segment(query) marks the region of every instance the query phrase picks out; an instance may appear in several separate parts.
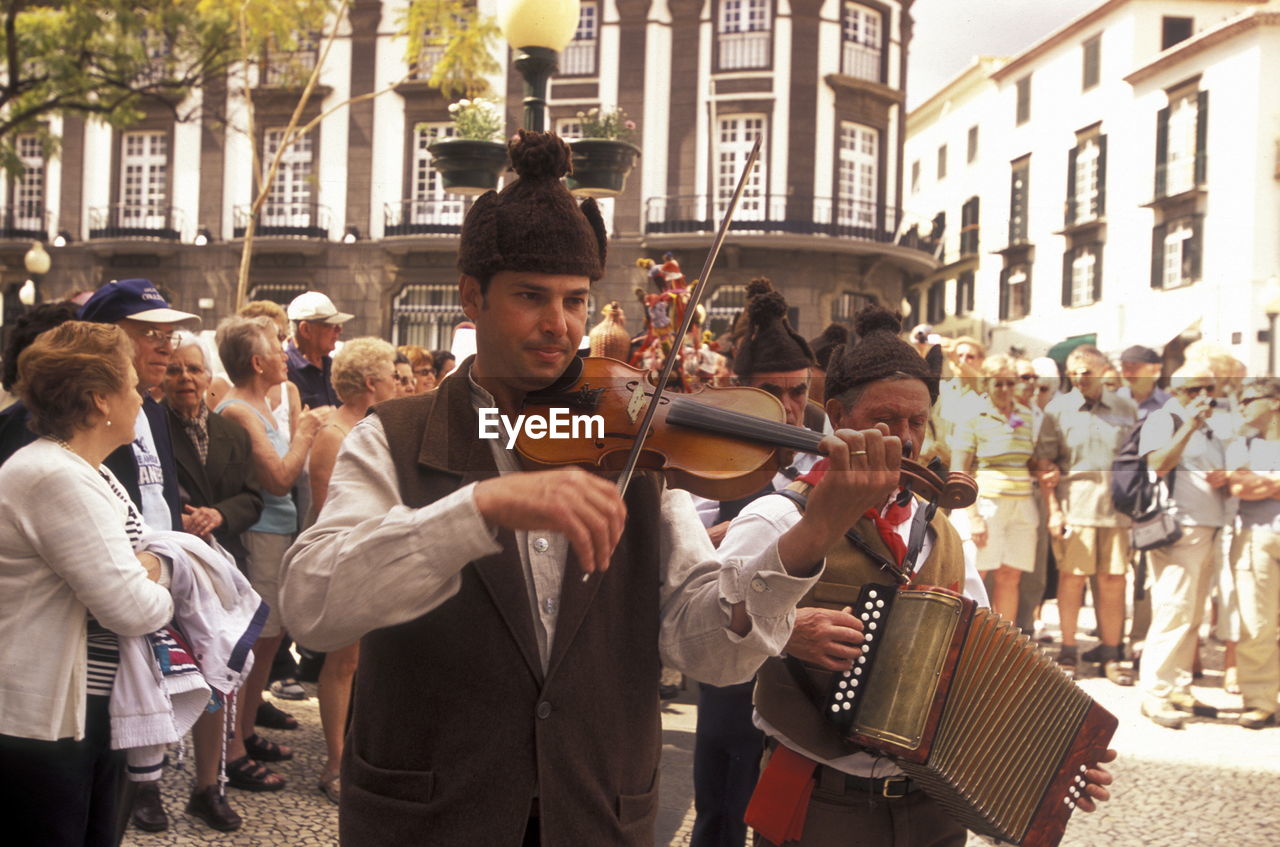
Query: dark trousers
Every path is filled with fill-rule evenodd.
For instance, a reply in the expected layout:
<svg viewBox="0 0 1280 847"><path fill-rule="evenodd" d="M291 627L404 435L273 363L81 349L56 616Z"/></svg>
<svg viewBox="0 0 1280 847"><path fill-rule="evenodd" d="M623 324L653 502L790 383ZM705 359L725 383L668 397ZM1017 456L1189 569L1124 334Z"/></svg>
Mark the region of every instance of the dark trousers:
<svg viewBox="0 0 1280 847"><path fill-rule="evenodd" d="M700 683L694 755L694 776L696 817L691 838L691 847L742 847L747 836L743 817L757 780L764 736L752 723L752 693L754 682L727 687L717 687Z"/></svg>
<svg viewBox="0 0 1280 847"><path fill-rule="evenodd" d="M117 793L125 778L125 752L111 750L108 697L88 697L84 740L43 741L0 735L0 813L0 820L6 821L3 839L6 843L47 847L113 847L117 842Z"/></svg>

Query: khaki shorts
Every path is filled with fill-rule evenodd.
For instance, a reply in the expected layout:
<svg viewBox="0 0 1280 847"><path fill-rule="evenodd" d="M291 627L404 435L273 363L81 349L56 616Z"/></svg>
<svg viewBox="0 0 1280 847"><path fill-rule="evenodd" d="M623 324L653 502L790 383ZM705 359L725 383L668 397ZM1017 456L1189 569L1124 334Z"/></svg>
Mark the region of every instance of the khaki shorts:
<svg viewBox="0 0 1280 847"><path fill-rule="evenodd" d="M292 536L275 533L247 531L242 534L242 540L249 554L248 577L250 584L268 605L270 609L260 637L269 638L282 634L283 628L279 610L279 588L282 559L293 541Z"/></svg>
<svg viewBox="0 0 1280 847"><path fill-rule="evenodd" d="M1129 556L1128 528L1096 527L1068 525L1066 537L1062 539L1053 539L1054 553L1060 573L1080 576L1105 575L1123 575L1127 573Z"/></svg>
<svg viewBox="0 0 1280 847"><path fill-rule="evenodd" d="M993 571L1003 564L1023 572L1034 572L1036 545L1036 535L1038 528L1038 514L1031 496L987 497L980 505L980 512L989 512L994 504L994 513L985 518L988 531L987 545L976 550L976 566L979 571Z"/></svg>

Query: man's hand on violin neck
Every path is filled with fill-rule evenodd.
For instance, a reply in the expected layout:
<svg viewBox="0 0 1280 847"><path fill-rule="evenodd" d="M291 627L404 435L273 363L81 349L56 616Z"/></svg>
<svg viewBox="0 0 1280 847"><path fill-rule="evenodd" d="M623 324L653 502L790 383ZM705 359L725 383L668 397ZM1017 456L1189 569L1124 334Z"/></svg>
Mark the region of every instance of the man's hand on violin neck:
<svg viewBox="0 0 1280 847"><path fill-rule="evenodd" d="M626 520L626 508L616 486L600 477L577 468L509 474L477 483L473 495L477 509L490 527L529 531L540 530L564 534L585 572L604 571L621 536Z"/></svg>
<svg viewBox="0 0 1280 847"><path fill-rule="evenodd" d="M823 438L821 446L830 461L829 469L811 493L801 521L779 539L779 557L790 574L808 576L824 558L827 552L869 508L881 508L899 484L902 450L901 439L889 435L887 426L879 423L876 428L858 431L843 429Z"/></svg>

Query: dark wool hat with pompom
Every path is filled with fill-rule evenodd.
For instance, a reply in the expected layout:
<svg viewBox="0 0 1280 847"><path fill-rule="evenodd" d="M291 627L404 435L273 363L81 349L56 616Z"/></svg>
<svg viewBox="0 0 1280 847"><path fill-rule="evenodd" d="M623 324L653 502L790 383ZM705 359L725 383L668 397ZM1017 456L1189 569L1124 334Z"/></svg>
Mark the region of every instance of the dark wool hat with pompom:
<svg viewBox="0 0 1280 847"><path fill-rule="evenodd" d="M849 340L849 330L842 324L832 323L817 337L809 341L818 367L825 371L828 367L830 359L833 353L840 345L847 344Z"/></svg>
<svg viewBox="0 0 1280 847"><path fill-rule="evenodd" d="M807 342L791 328L787 319L787 302L780 292L768 290L751 297L746 307L747 319L746 331L737 346L732 368L737 376L748 376L754 373L792 371L810 367L815 361Z"/></svg>
<svg viewBox="0 0 1280 847"><path fill-rule="evenodd" d="M826 375L824 400L836 397L857 386L898 375L921 379L927 387L932 401L937 402L941 364L941 350L935 345L928 358L923 357L909 344L900 338L901 320L899 316L879 306L868 305L858 312L854 321L854 331L858 338L857 342L840 347L831 356Z"/></svg>
<svg viewBox="0 0 1280 847"><path fill-rule="evenodd" d="M605 225L594 199L586 199L580 207L560 180L571 171L571 148L554 133L519 130L508 144L509 157L519 178L498 192L490 191L479 198L468 213L462 227L457 267L463 273L483 280L506 270L586 276L593 282L603 277L607 239Z"/></svg>

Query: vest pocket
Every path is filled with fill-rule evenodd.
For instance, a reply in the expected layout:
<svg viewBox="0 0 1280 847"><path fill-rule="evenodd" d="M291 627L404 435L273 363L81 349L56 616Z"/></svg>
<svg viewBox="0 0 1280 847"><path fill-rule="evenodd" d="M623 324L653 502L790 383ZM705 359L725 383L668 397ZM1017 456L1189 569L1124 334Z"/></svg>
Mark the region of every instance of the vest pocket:
<svg viewBox="0 0 1280 847"><path fill-rule="evenodd" d="M624 828L634 823L645 821L654 815L658 796L658 789L656 785L653 789L643 794L633 795L619 795L617 799L617 808L619 824Z"/></svg>
<svg viewBox="0 0 1280 847"><path fill-rule="evenodd" d="M855 606L862 586L820 581L814 587L811 595L815 605L821 605L831 608L838 609L847 606Z"/></svg>

